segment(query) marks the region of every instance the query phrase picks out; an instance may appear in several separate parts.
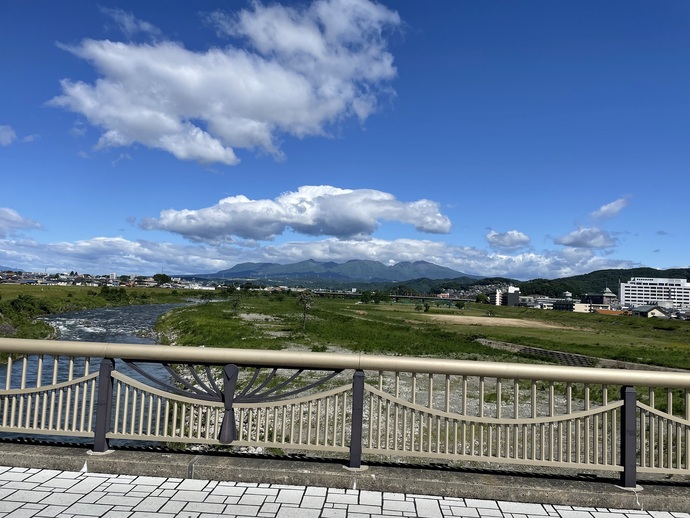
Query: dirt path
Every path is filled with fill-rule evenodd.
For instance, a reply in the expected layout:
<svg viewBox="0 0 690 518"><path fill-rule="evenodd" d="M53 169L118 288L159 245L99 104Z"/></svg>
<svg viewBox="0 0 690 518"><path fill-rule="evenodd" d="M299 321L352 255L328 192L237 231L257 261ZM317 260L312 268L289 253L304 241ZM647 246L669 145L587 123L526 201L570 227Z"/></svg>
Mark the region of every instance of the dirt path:
<svg viewBox="0 0 690 518"><path fill-rule="evenodd" d="M534 328L549 329L576 329L576 328L532 320L509 318L487 317L456 315L430 315L427 317L431 320L452 324L463 325L480 325L496 327L498 326L503 327Z"/></svg>

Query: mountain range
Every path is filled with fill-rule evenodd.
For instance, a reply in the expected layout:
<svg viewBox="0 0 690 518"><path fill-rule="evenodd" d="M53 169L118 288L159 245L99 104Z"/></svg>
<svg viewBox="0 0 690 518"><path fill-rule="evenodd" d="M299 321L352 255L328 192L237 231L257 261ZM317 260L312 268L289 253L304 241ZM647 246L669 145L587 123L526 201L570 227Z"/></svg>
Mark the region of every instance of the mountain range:
<svg viewBox="0 0 690 518"><path fill-rule="evenodd" d="M320 262L312 259L290 264L264 263L256 263L250 262L238 264L232 268L211 274L203 274L195 275L196 278L272 280L287 279L316 279L346 282L399 282L417 278L442 279L465 277L480 279L481 277L468 275L449 268L440 266L426 261L402 262L388 266L380 262L368 260L352 260L344 263L328 262Z"/></svg>

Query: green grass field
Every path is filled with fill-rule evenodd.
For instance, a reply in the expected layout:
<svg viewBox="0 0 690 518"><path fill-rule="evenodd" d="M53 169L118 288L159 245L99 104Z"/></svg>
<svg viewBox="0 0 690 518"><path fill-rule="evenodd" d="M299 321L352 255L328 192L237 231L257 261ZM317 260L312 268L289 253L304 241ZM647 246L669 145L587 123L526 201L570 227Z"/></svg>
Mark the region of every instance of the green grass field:
<svg viewBox="0 0 690 518"><path fill-rule="evenodd" d="M309 313L305 331L301 325L301 308L293 296L246 295L237 308L226 302L216 302L177 310L165 316L159 323L158 330L178 344L275 349L287 347L301 347L317 351L345 349L373 353L505 361L529 361L524 358L481 345L476 339L481 338L605 358L678 368L690 368L690 322L649 319L625 316L605 316L471 304L465 309L431 307L428 312L417 311L414 304L358 304L354 301L318 298ZM486 317L489 308L494 316Z"/></svg>
<svg viewBox="0 0 690 518"><path fill-rule="evenodd" d="M480 338L604 358L678 368L690 369L690 322L588 314L469 304L463 309L431 304L428 312L418 311L415 304L394 303L360 304L356 300L317 298L308 313L306 328L302 329L302 310L294 294L247 293L229 295L229 299L181 308L165 315L156 328L164 340L182 345L271 349L298 347L313 351L348 350L371 353L503 361L535 361L531 358L493 349L476 342ZM134 304L179 302L196 297L206 298L219 294L184 290L123 288L109 289L78 287L0 285L0 335L21 338L50 338L51 328L36 318L45 315L98 307ZM489 309L494 316L486 317Z"/></svg>

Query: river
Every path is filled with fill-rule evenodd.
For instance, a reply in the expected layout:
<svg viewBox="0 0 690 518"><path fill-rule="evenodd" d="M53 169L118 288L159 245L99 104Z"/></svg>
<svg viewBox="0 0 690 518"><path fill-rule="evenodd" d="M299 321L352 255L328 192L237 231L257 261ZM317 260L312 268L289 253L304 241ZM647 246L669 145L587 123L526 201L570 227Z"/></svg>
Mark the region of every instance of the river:
<svg viewBox="0 0 690 518"><path fill-rule="evenodd" d="M157 344L153 328L158 318L167 312L185 304L154 304L91 309L43 317L43 320L56 329L58 339L68 341L105 342L112 343ZM170 381L170 373L161 365L150 363L143 363L139 366L148 374L162 381ZM118 359L116 369L137 380L147 382L145 378ZM26 374L26 386L36 386L37 368L35 361L30 361ZM16 362L12 368L12 388L17 388L21 378L22 362ZM74 368L76 372L84 371L84 358L75 358ZM50 373L47 368L42 375L42 385L51 384ZM6 438L24 438L28 436L21 434L10 433L1 435ZM59 360L61 370L67 369L67 356L62 356ZM92 441L69 437L69 442L83 443ZM65 441L64 437L43 436L50 440ZM0 378L5 379L4 370L7 367L3 364L0 368ZM98 368L99 359L91 359L89 364ZM121 445L130 445L129 441L117 441Z"/></svg>

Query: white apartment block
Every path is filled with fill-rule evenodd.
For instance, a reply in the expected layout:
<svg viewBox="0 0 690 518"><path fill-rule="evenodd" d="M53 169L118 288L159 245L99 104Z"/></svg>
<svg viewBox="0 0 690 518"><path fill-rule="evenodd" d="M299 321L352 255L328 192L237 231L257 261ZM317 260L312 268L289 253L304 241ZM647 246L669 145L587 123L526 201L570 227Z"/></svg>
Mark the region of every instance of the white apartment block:
<svg viewBox="0 0 690 518"><path fill-rule="evenodd" d="M624 306L636 306L652 304L657 304L663 306L671 306L676 309L690 308L690 284L684 279L652 278L632 278L629 282L620 284L619 295L620 304Z"/></svg>

